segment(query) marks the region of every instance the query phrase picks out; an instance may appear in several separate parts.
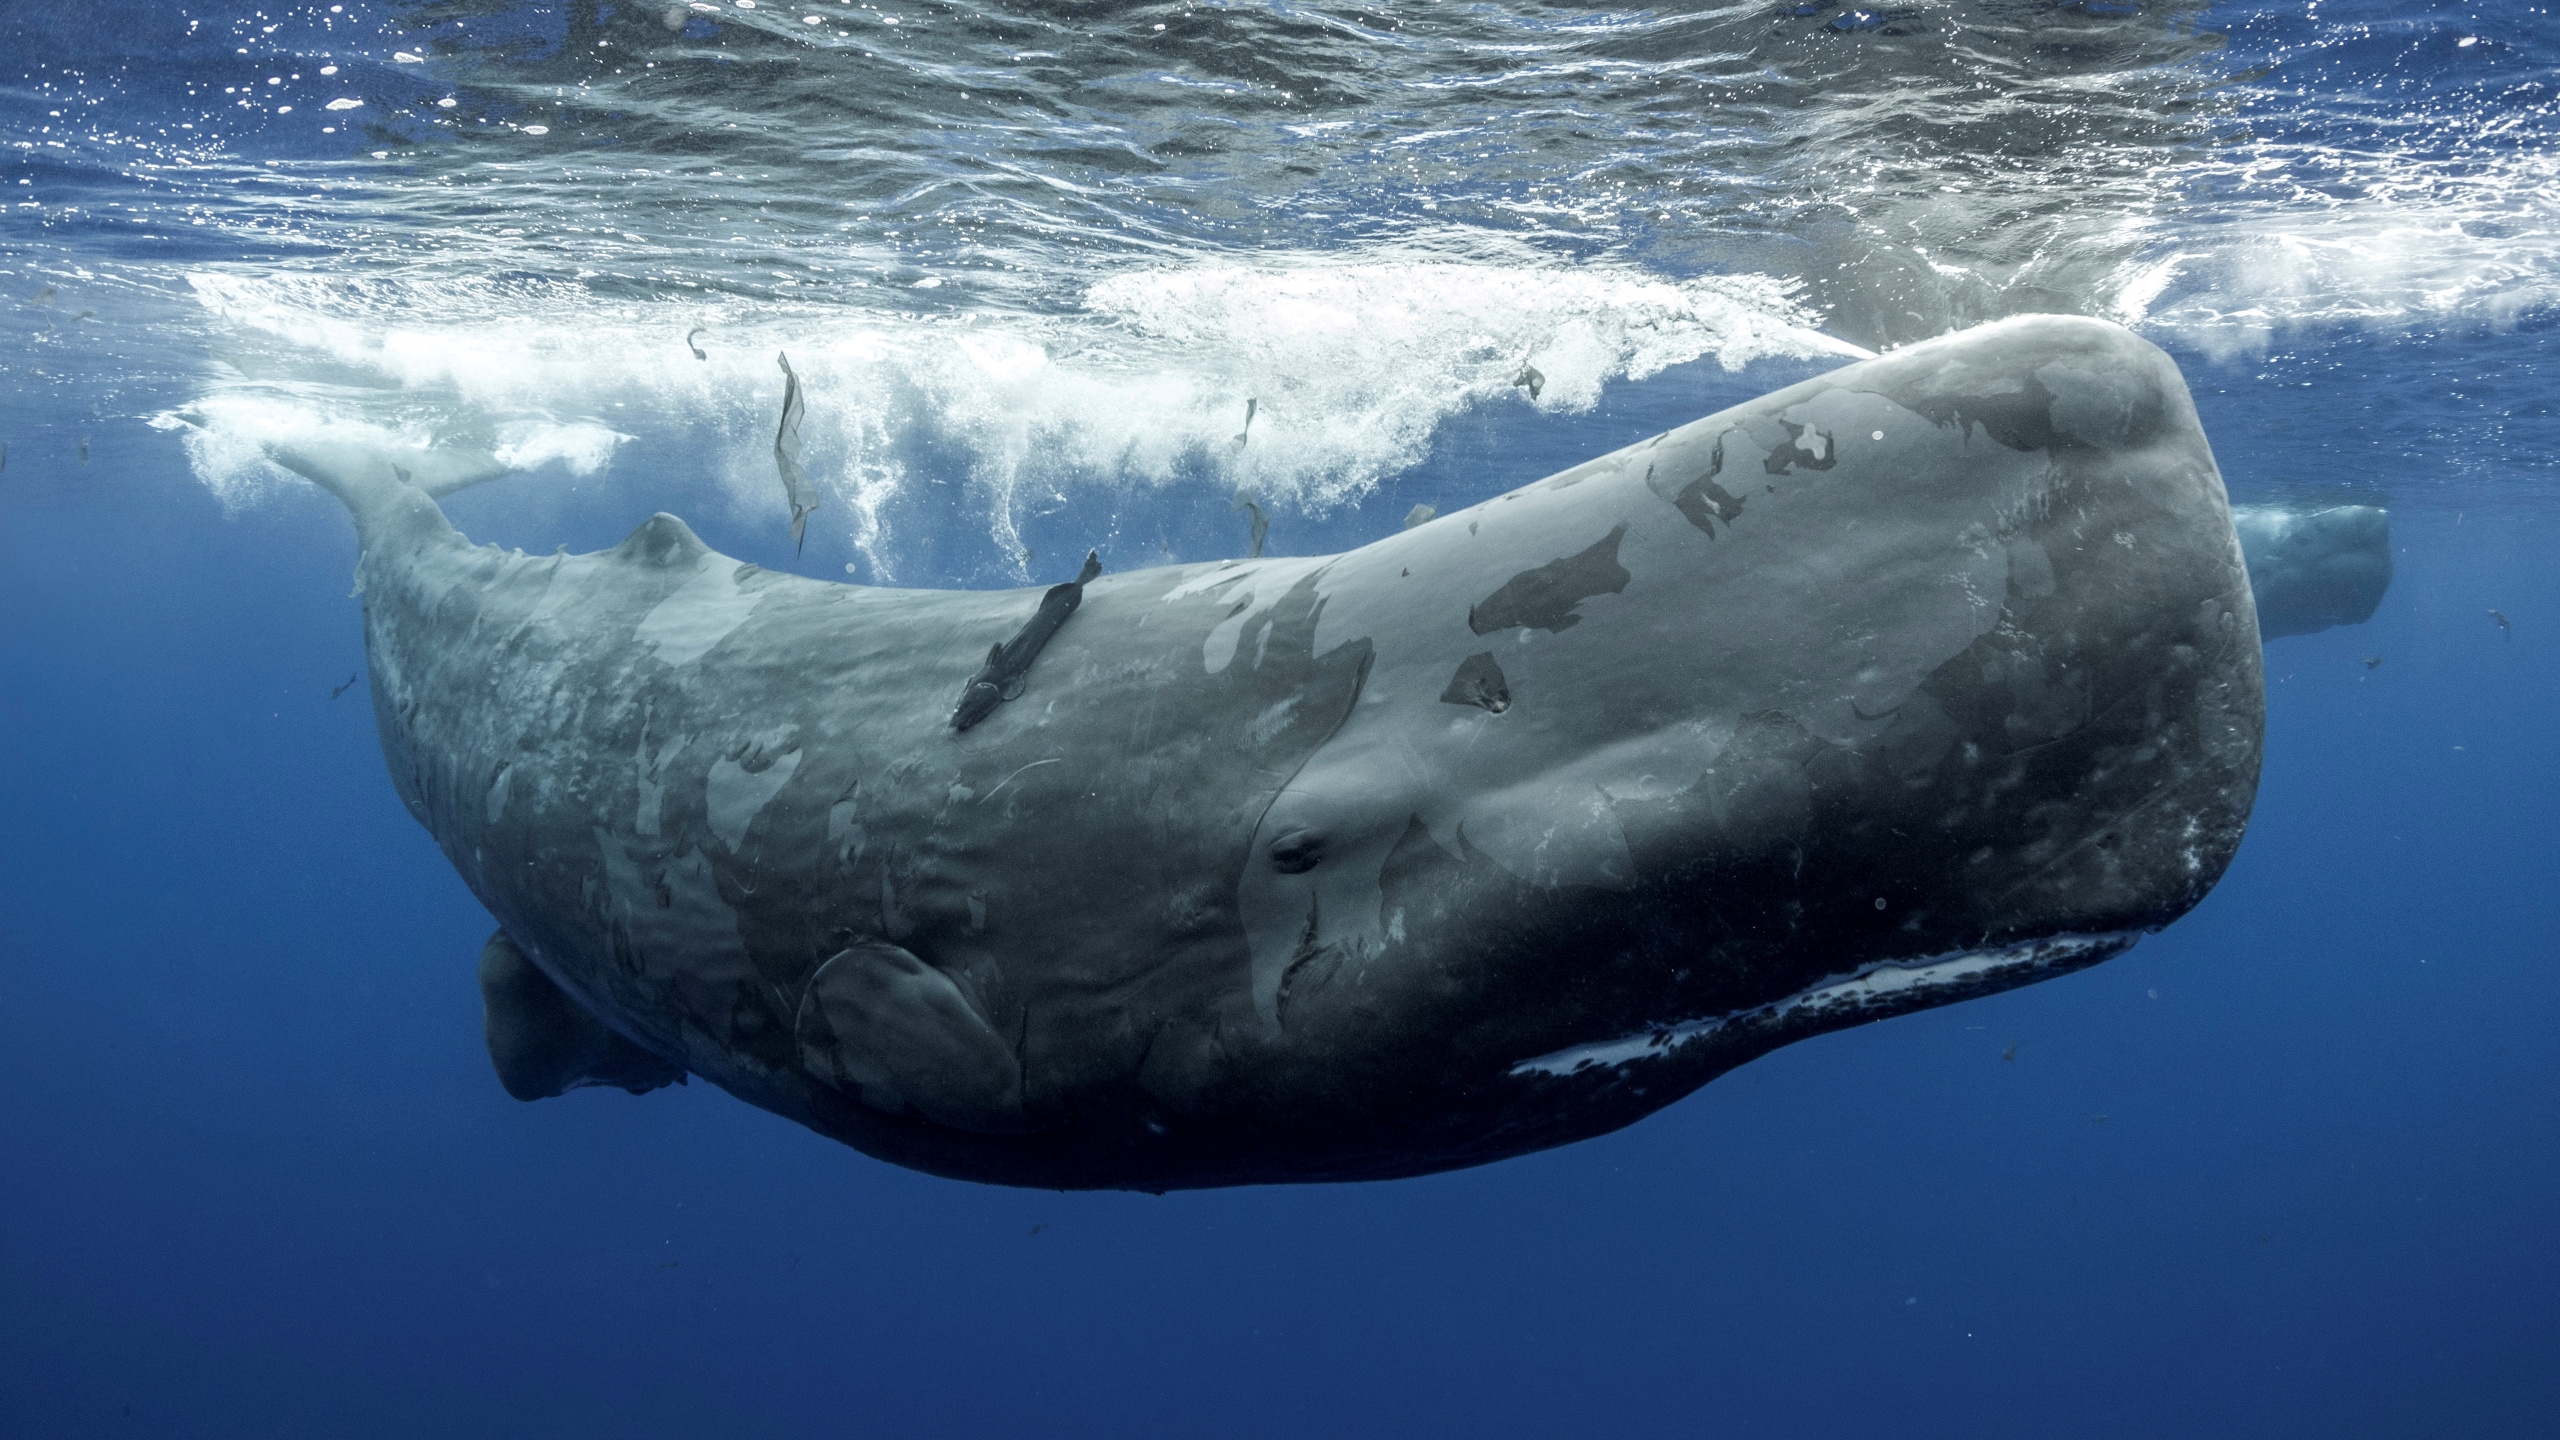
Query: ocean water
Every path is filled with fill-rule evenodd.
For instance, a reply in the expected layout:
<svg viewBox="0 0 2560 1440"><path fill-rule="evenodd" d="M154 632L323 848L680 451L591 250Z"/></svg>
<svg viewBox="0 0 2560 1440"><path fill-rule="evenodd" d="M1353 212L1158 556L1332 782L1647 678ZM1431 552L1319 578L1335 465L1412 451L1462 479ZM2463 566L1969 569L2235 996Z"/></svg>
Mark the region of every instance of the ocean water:
<svg viewBox="0 0 2560 1440"><path fill-rule="evenodd" d="M2544 1436L2560 1431L2560 751L2560 364L2560 25L2540 6L2009 0L1701 5L396 0L251 5L18 0L0 12L0 1085L0 1435L133 1436ZM311 435L488 445L529 472L447 500L466 533L533 551L604 547L662 508L732 555L801 574L940 588L1050 583L1091 544L1114 569L1243 554L1252 497L1276 555L1336 551L1871 352L2027 311L2105 316L2167 348L2186 372L2235 501L2388 509L2393 580L2369 620L2269 642L2266 777L2239 860L2194 914L2095 970L1790 1046L1620 1134L1480 1169L1392 1183L1138 1195L1006 1191L897 1170L701 1086L514 1103L490 1074L471 968L491 923L387 785L364 687L349 524L333 500L264 463L262 444ZM797 548L772 458L781 353L807 389L801 456L821 499Z"/></svg>

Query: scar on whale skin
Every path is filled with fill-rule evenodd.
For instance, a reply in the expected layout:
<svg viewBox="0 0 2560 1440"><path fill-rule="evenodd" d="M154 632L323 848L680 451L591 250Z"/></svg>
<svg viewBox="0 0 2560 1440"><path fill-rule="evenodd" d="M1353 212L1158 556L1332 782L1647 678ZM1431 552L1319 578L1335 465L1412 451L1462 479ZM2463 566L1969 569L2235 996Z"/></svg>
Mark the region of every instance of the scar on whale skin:
<svg viewBox="0 0 2560 1440"><path fill-rule="evenodd" d="M992 646L985 666L971 679L950 721L954 731L965 731L988 717L999 703L1019 696L1030 664L1080 604L1084 586L1102 573L1097 551L1090 551L1076 579L1048 589L1034 615L1011 640Z"/></svg>

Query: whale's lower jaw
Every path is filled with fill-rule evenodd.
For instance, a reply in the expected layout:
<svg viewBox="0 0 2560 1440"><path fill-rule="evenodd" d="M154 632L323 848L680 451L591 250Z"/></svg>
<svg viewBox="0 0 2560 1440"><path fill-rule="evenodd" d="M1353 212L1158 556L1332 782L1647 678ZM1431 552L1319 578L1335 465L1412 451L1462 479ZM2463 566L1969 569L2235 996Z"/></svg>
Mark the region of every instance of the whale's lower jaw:
<svg viewBox="0 0 2560 1440"><path fill-rule="evenodd" d="M806 1124L880 1158L956 1179L1039 1188L1165 1190L1260 1184L1333 1183L1404 1178L1481 1165L1604 1135L1639 1121L1754 1059L1812 1036L2012 989L2102 963L2131 949L2144 929L2065 934L1866 964L1762 1005L1663 1025L1530 1057L1467 1082L1457 1076L1429 1109L1372 1130L1339 1113L1328 1126L1297 1128L1276 1114L1260 1113L1251 1140L1216 1127L1180 1135L1113 1124L1095 1113L1082 1125L1044 1134L961 1138L919 1127L889 1125L820 1091Z"/></svg>
<svg viewBox="0 0 2560 1440"><path fill-rule="evenodd" d="M2121 956L2143 937L2137 929L2099 935L2059 935L1976 951L1954 951L1902 961L1879 961L1747 1010L1687 1020L1587 1045L1572 1045L1509 1067L1512 1076L1572 1076L1672 1061L1691 1046L1745 1038L1777 1038L1777 1044L1821 1033L2021 986Z"/></svg>
<svg viewBox="0 0 2560 1440"><path fill-rule="evenodd" d="M2140 938L2138 930L2094 934L2053 936L2010 945L1871 964L1774 1001L1744 1010L1649 1029L1611 1040L1577 1045L1521 1061L1507 1072L1514 1078L1534 1076L1577 1077L1600 1071L1637 1075L1715 1041L1776 1043L2008 989L2096 964L2126 952Z"/></svg>

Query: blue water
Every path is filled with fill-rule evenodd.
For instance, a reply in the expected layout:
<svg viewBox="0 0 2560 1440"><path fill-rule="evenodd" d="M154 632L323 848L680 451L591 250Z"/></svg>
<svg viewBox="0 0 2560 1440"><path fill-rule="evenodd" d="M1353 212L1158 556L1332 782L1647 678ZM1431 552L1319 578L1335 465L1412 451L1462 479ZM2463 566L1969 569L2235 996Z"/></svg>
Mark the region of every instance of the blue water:
<svg viewBox="0 0 2560 1440"><path fill-rule="evenodd" d="M2559 1432L2560 760L2560 418L2560 170L2551 141L2560 29L2540 7L1985 3L1860 6L779 4L517 4L496 0L243 6L20 0L0 25L0 967L0 1434L15 1436L897 1435L2538 1436ZM261 440L318 432L495 443L533 470L448 502L467 532L532 550L597 548L664 507L725 552L801 573L931 586L1048 582L1097 541L1114 568L1242 553L1241 487L1268 511L1274 553L1336 550L1878 348L2036 309L2119 319L2180 359L2236 499L2387 504L2397 578L2370 622L2270 643L2266 780L2238 862L2193 915L2095 971L1791 1046L1618 1135L1477 1170L1388 1184L1129 1196L975 1188L885 1166L702 1086L514 1103L489 1073L471 967L491 924L386 784L364 688L349 526L334 504L258 460ZM781 350L809 383L806 458L825 495L796 556L769 454Z"/></svg>

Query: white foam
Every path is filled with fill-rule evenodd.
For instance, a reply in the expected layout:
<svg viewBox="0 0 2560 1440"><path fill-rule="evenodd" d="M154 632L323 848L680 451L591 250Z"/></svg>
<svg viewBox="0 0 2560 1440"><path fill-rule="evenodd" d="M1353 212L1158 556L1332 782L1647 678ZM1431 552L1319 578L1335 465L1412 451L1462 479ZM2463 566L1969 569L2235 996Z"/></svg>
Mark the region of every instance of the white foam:
<svg viewBox="0 0 2560 1440"><path fill-rule="evenodd" d="M2215 355L2255 350L2285 330L2346 326L2387 329L2452 322L2501 327L2560 302L2560 158L2538 147L2448 159L2387 145L2364 149L2269 145L2181 175L2187 187L2221 197L2205 213L2215 223L2181 226L2173 249L2151 251L2123 266L2099 289L2101 312L2126 324L2167 332Z"/></svg>
<svg viewBox="0 0 2560 1440"><path fill-rule="evenodd" d="M1516 247L1455 259L1390 252L1132 268L1094 282L1073 312L914 314L792 301L601 301L583 285L482 279L352 285L309 274L195 273L189 280L215 325L214 347L243 373L214 377L192 411L206 428L189 442L197 474L231 501L255 499L274 479L258 449L267 440L352 426L420 440L464 433L520 466L559 461L581 475L605 467L624 438L716 440L715 470L738 505L779 508L769 445L782 386L774 355L787 351L809 397L802 460L825 494L817 523L839 525L884 579L896 578L889 503L918 480L962 480L988 536L1013 554L1018 516L1062 502L1077 486L1251 485L1265 500L1316 512L1356 498L1425 454L1437 425L1474 405L1527 403L1548 411L1588 410L1609 382L1708 357L1734 368L1762 357L1865 353L1819 333L1784 283L1753 275L1672 281L1617 264L1568 265ZM1514 383L1526 364L1545 377L1535 398ZM966 475L911 475L920 463L963 466Z"/></svg>

